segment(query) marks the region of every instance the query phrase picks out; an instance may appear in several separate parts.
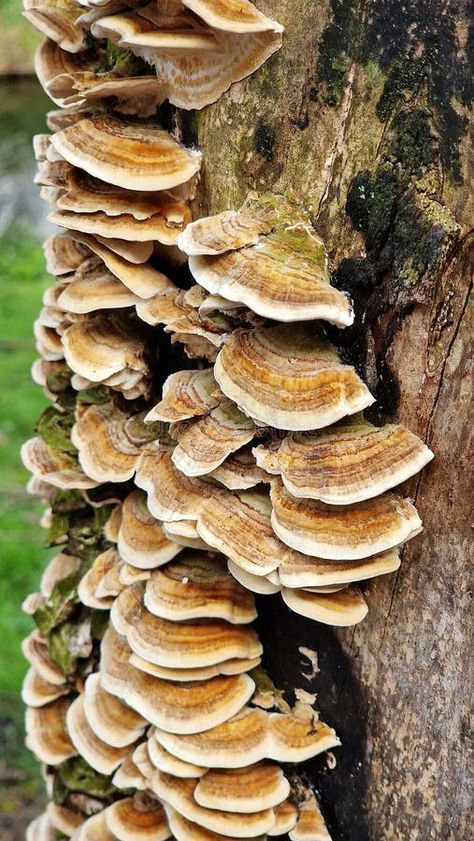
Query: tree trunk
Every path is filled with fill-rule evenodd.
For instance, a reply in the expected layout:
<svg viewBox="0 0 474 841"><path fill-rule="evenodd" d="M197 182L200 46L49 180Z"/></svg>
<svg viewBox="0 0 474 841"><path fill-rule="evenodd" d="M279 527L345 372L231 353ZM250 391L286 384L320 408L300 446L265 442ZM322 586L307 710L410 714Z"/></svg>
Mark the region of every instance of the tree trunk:
<svg viewBox="0 0 474 841"><path fill-rule="evenodd" d="M197 210L201 215L239 206L249 190L293 193L305 202L329 249L336 285L351 291L357 309L354 328L330 333L363 374L378 401L371 417L404 422L435 451L435 461L407 486L424 521L425 532L407 546L399 573L373 580L365 588L370 610L368 618L354 630L336 631L289 615L277 596L261 605L262 636L276 683L317 692L323 718L336 727L342 742L335 771L315 760L304 773L318 789L334 841L467 840L470 836L467 709L470 648L467 637L469 526L467 468L470 432L467 416L470 393L470 308L467 106L469 101L466 49L468 18L465 0L414 0L406 5L390 0L375 3L362 0L261 0L259 7L286 26L282 50L253 75L202 112L176 117L183 137L206 150ZM317 650L321 672L312 681L305 680L299 645Z"/></svg>

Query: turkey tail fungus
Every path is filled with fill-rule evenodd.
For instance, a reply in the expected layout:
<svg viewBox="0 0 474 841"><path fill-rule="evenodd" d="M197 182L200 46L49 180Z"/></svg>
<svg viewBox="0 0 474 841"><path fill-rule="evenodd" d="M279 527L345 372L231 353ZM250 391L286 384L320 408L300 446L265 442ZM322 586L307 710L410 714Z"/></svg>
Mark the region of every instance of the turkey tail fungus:
<svg viewBox="0 0 474 841"><path fill-rule="evenodd" d="M44 247L47 270L55 278L35 326L38 355L32 374L52 402L23 448L23 461L34 477L29 488L47 500L48 543L60 552L46 569L39 591L23 603L37 625L22 647L30 666L23 685L28 746L42 763L49 799L46 811L29 825L27 841L67 836L76 841L225 841L241 838L257 841L285 835L294 841L327 841L330 836L302 763L341 745L334 728L320 720L312 696L279 692L270 681L261 629L270 595L281 599L282 609L333 627L361 623L370 608L359 583L398 570L401 546L422 530L414 503L392 489L426 466L434 454L402 424L374 425L362 415L376 399L348 357L341 332L355 323L351 296L333 281L328 252L302 197L251 191L242 206L196 220L202 179L219 178L206 164L206 151L183 139L177 109L202 109L254 72L281 47L283 27L248 0L165 0L154 3L92 0L24 0L25 17L48 38L37 50L36 69L41 85L60 109L47 117L51 133L35 137L36 177L52 223L65 230L50 237Z"/></svg>

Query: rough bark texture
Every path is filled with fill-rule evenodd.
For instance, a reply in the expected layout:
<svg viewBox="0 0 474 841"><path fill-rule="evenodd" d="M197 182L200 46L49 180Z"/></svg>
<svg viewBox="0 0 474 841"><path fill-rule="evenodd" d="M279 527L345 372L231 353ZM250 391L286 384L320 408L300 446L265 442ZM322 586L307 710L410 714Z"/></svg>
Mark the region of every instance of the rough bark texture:
<svg viewBox="0 0 474 841"><path fill-rule="evenodd" d="M236 86L215 105L179 124L182 134L205 150L199 210L205 213L238 206L249 190L295 193L310 208L317 228L328 244L336 284L352 291L357 313L355 328L332 335L362 372L378 399L372 418L401 420L434 449L436 460L410 486L426 530L405 549L400 573L371 582L365 589L370 608L369 618L354 631L338 632L290 616L277 597L261 604L264 649L272 641L270 670L277 683L317 691L319 707L343 740L334 771L319 761L310 765L307 775L319 791L334 841L430 841L467 841L471 836L468 723L470 641L468 568L471 526L468 469L471 427L467 420L471 389L470 241L468 110L471 99L468 80L468 11L464 0L428 0L363 2L352 0L261 0L260 7L287 26L283 49L253 77ZM321 671L312 682L304 679L300 644L317 650Z"/></svg>

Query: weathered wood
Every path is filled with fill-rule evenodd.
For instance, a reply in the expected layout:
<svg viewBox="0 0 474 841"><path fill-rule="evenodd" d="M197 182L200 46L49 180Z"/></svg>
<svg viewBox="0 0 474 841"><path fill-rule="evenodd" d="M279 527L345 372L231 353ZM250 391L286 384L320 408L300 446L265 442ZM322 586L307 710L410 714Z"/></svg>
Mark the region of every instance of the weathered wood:
<svg viewBox="0 0 474 841"><path fill-rule="evenodd" d="M437 458L410 487L426 528L405 550L399 574L366 585L370 616L355 632L336 632L291 616L277 597L260 602L262 632L272 675L281 686L315 689L326 720L336 726L343 741L334 771L328 770L323 760L310 764L307 774L320 793L334 841L430 841L466 841L471 835L467 705L470 691L469 601L468 569L471 527L468 465L472 444L468 412L472 386L471 351L472 332L469 221L472 217L468 177L471 154L467 136L469 98L466 50L468 15L465 1L430 0L363 2L359 0L261 0L260 7L287 26L283 49L254 76L235 87L215 105L180 122L181 133L205 150L203 178L197 204L204 214L239 205L249 190L293 193L307 205L330 251L335 282L351 291L356 303L356 325L344 334L331 333L364 374L379 401L373 417L402 420L431 446ZM311 683L302 678L300 644L318 650L321 671Z"/></svg>

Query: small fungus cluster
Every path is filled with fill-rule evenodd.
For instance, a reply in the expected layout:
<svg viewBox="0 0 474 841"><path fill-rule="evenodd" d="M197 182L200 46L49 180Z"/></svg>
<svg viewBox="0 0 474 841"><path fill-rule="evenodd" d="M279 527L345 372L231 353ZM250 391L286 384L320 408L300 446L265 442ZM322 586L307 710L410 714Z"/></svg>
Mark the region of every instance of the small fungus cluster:
<svg viewBox="0 0 474 841"><path fill-rule="evenodd" d="M372 426L362 414L375 400L366 385L325 336L324 321L343 329L354 321L351 300L331 284L326 250L307 213L292 197L250 194L242 208L192 222L191 203L198 189L201 152L185 146L161 126L156 111L165 100L181 108L202 108L261 65L281 44L282 27L246 0L60 0L25 0L25 16L48 37L37 53L36 68L41 84L61 110L48 114L49 133L35 137L36 181L50 209L49 220L64 231L50 236L44 247L48 272L55 277L35 326L38 355L31 374L53 403L39 418L35 436L23 445L23 461L32 474L28 489L48 501L41 521L58 553L44 571L39 590L23 602L37 627L24 642L23 652L30 665L23 687L28 745L41 762L50 800L45 812L28 827L27 841L166 841L260 841L287 834L292 841L331 841L315 797L297 776L298 765L340 744L336 734L307 702L289 706L264 673L265 653L255 627L255 596L279 593L290 610L325 624L347 626L361 621L369 609L357 583L399 568L399 547L421 530L414 504L391 490L426 465L433 453L402 425Z"/></svg>

